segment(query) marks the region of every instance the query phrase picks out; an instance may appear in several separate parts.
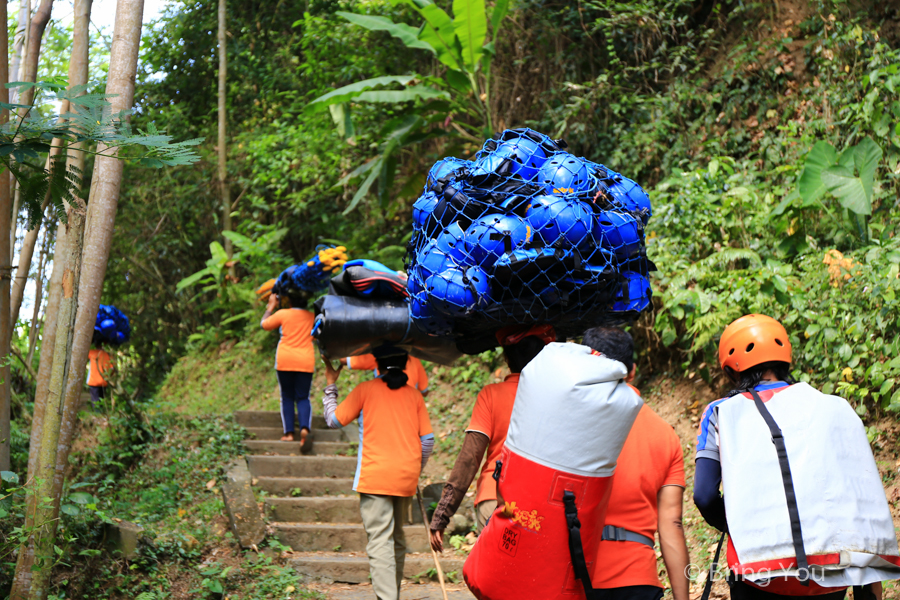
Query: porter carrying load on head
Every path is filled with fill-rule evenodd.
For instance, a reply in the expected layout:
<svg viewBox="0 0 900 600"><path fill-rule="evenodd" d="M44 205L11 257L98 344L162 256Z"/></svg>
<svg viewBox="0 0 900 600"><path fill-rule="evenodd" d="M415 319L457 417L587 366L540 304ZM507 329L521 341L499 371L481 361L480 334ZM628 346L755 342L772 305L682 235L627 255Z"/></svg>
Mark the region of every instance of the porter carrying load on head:
<svg viewBox="0 0 900 600"><path fill-rule="evenodd" d="M495 333L501 328L516 325L552 324L562 338L580 334L587 326L632 320L650 304L651 290L647 274L654 268L646 258L643 230L651 214L649 199L639 185L605 167L565 151L566 143L528 129L505 130L497 139L487 140L473 162L448 157L436 163L429 173L425 190L413 206L413 236L408 247L409 300L412 319L423 332L455 339L461 352L475 354L496 346Z"/></svg>
<svg viewBox="0 0 900 600"><path fill-rule="evenodd" d="M794 383L790 375L791 347L789 336L780 322L763 315L746 315L726 327L719 345L719 363L738 387L731 396L710 404L702 417L699 435L694 500L707 522L728 533L727 562L732 576L732 598L768 597L772 593L787 597L816 596L843 598L847 587L879 586L881 580L900 579L900 555L890 510L863 423L845 399L822 393L805 383ZM862 588L856 598L870 597ZM721 480L724 499L717 492Z"/></svg>
<svg viewBox="0 0 900 600"><path fill-rule="evenodd" d="M524 598L585 598L585 589L590 589L590 557L596 556L616 462L630 429L642 406L641 398L623 381L629 372L622 363L593 353L589 347L572 344L550 343L523 369L505 443L495 470L499 495L504 501L492 515L464 565L464 579L479 600L518 600Z"/></svg>

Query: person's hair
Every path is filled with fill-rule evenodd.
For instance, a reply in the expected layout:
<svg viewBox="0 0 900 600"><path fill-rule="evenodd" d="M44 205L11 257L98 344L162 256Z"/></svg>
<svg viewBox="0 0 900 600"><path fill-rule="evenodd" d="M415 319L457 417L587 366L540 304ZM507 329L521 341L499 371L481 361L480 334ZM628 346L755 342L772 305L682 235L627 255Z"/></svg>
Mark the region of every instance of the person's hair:
<svg viewBox="0 0 900 600"><path fill-rule="evenodd" d="M395 355L376 359L379 372L384 373L381 377L390 390L395 390L400 389L408 383L408 376L404 371L408 361L408 354L403 354Z"/></svg>
<svg viewBox="0 0 900 600"><path fill-rule="evenodd" d="M535 336L527 336L517 343L507 346L503 346L504 355L510 370L513 373L521 373L525 366L538 355L545 346L544 341Z"/></svg>
<svg viewBox="0 0 900 600"><path fill-rule="evenodd" d="M290 304L290 308L306 308L308 305L308 295L304 293L300 292L288 292L286 296Z"/></svg>
<svg viewBox="0 0 900 600"><path fill-rule="evenodd" d="M621 362L629 372L634 366L634 344L632 336L621 328L615 327L594 327L585 332L583 338L583 344L611 359Z"/></svg>
<svg viewBox="0 0 900 600"><path fill-rule="evenodd" d="M760 384L764 375L768 371L772 371L776 378L781 381L791 384L796 383L791 375L789 363L781 361L771 361L760 364L741 372L731 372L736 376L735 381L735 388L728 392L727 397L729 397L750 391Z"/></svg>

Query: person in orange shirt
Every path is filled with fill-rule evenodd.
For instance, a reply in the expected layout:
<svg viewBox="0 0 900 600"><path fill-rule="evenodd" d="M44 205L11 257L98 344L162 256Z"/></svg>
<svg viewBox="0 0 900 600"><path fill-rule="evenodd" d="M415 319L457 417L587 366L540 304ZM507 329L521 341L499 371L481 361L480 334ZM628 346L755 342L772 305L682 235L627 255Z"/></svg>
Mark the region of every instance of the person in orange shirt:
<svg viewBox="0 0 900 600"><path fill-rule="evenodd" d="M411 385L417 389L423 394L427 393L429 381L427 374L421 361L417 357L409 356L408 361L404 370L408 378L408 385ZM369 370L374 371L374 375L378 378L379 374L374 354L366 354L364 355L341 358L340 363L353 370Z"/></svg>
<svg viewBox="0 0 900 600"><path fill-rule="evenodd" d="M528 328L517 326L501 329L497 334L497 339L502 348L511 373L503 382L485 386L478 395L463 445L433 516L430 527L432 548L439 553L443 548L443 534L451 518L457 511L483 460L483 466L477 483L475 500L476 522L480 532L498 505L496 481L491 477L506 438L521 371L547 344L556 340L556 334L551 326L542 325Z"/></svg>
<svg viewBox="0 0 900 600"><path fill-rule="evenodd" d="M281 411L284 434L280 441L297 440L294 430L295 416L295 405L300 427L301 449L307 450L307 438L311 427L312 413L309 397L314 369L315 355L311 333L314 322L314 315L309 311L302 308L307 302L303 294L287 294L286 300L289 306L276 311L281 301L279 296L273 293L269 297L267 307L261 321L261 327L268 331L279 329L280 338L276 352L275 366L281 394Z"/></svg>
<svg viewBox="0 0 900 600"><path fill-rule="evenodd" d="M367 551L373 588L379 600L399 600L406 550L403 526L411 498L416 492L419 477L433 451L434 437L422 394L407 383L407 376L403 370L408 361L406 351L391 347L381 347L374 352L381 377L359 384L341 404L337 405L338 390L336 385L342 365L336 369L325 359L327 384L323 400L326 423L332 428L340 428L358 419L359 429L358 463L353 488L360 496L360 511L367 538Z"/></svg>
<svg viewBox="0 0 900 600"><path fill-rule="evenodd" d="M103 374L111 369L112 363L110 356L106 351L100 348L93 348L89 350L89 366L87 383L90 393L92 406L95 410L99 401L105 397L105 388L109 386Z"/></svg>
<svg viewBox="0 0 900 600"><path fill-rule="evenodd" d="M664 590L658 576L654 537L658 530L661 550L675 600L689 600L689 581L686 573L689 557L682 525L682 506L685 483L683 456L680 440L671 425L658 416L648 405L644 403L618 458L601 541L597 557L587 557L588 566L592 564L591 581L595 593L590 600L660 600L663 596ZM606 357L623 363L628 370L627 383L639 393L631 384L635 375L632 336L622 329L611 327L595 327L584 333L583 344Z"/></svg>

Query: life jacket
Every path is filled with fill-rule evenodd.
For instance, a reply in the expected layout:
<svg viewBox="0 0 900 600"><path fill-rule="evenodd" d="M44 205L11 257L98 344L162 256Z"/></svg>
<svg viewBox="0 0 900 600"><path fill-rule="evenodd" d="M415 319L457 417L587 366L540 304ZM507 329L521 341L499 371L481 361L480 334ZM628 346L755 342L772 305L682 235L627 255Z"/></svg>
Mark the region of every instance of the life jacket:
<svg viewBox="0 0 900 600"><path fill-rule="evenodd" d="M622 363L592 354L589 347L574 344L550 343L522 371L506 439L495 476L502 499L465 562L463 573L467 585L478 600L583 599L590 569L584 558L596 556L618 456L642 405L640 397L623 381L628 372Z"/></svg>
<svg viewBox="0 0 900 600"><path fill-rule="evenodd" d="M729 536L727 559L731 571L756 586L776 594L813 596L834 592L838 588L867 585L873 582L900 578L900 552L880 476L863 425L853 408L842 398L821 393L803 382L775 394L767 403L757 402L749 393L729 399L718 406L718 424L723 486ZM809 567L806 585L803 566L805 562ZM786 461L779 458L780 447L786 455Z"/></svg>

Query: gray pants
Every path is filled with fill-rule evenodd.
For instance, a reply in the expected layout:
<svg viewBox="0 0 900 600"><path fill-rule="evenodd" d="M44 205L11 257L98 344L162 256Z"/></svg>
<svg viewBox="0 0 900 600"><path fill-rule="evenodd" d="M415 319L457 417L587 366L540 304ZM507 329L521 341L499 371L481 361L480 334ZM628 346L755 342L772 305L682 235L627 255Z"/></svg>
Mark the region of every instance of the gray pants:
<svg viewBox="0 0 900 600"><path fill-rule="evenodd" d="M366 548L369 562L372 585L378 600L399 600L400 590L405 560L406 548L403 526L408 514L411 498L405 497L374 495L360 493L360 511L368 542Z"/></svg>

